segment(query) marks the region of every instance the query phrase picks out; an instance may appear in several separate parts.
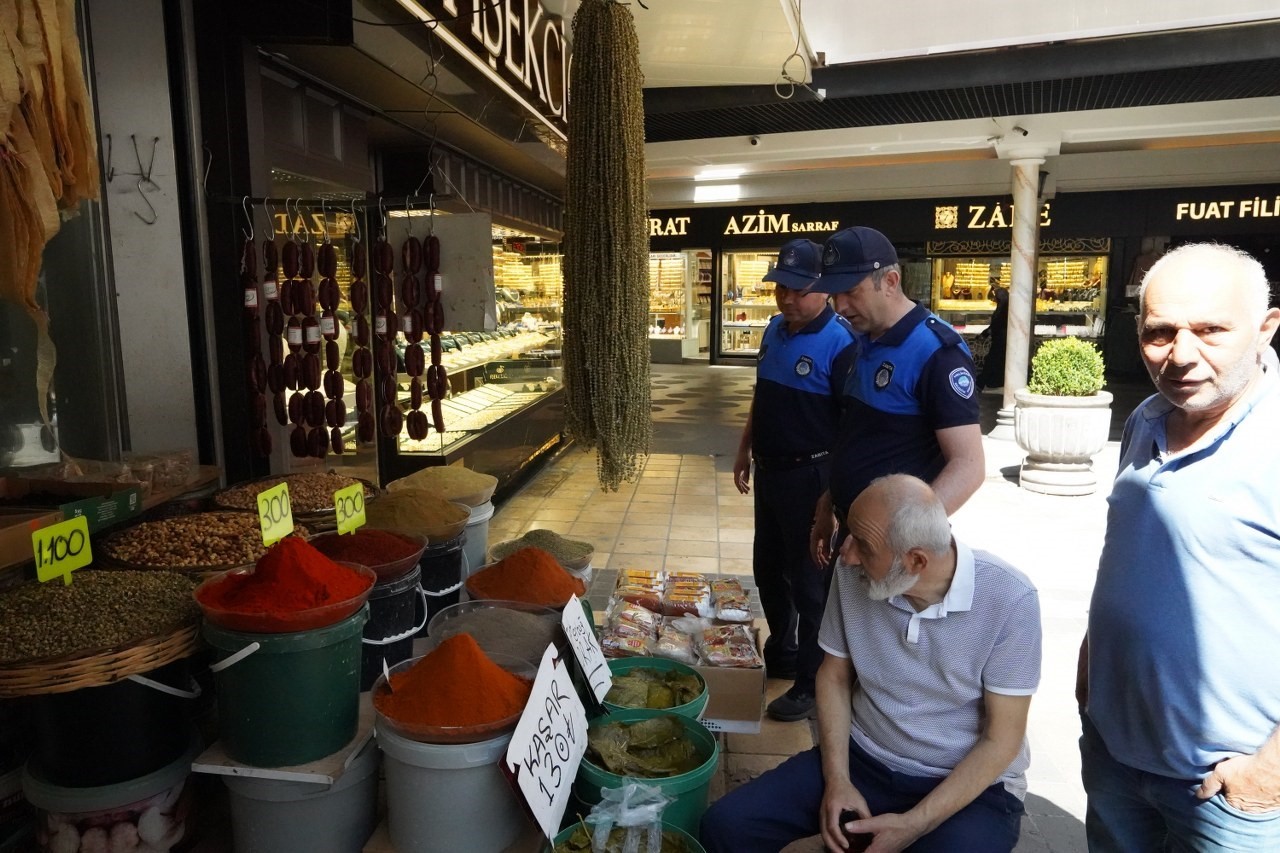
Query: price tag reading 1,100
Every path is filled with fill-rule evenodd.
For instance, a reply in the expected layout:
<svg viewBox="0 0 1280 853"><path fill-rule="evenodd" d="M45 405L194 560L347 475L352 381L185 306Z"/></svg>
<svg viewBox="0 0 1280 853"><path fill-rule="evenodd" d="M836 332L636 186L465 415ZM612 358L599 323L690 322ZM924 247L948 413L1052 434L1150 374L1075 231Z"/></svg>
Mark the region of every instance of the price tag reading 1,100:
<svg viewBox="0 0 1280 853"><path fill-rule="evenodd" d="M587 679L597 700L602 702L612 686L611 673L593 628L587 621L585 612L580 601L576 596L572 596L562 612L562 626L583 672Z"/></svg>
<svg viewBox="0 0 1280 853"><path fill-rule="evenodd" d="M32 531L32 544L38 580L42 582L61 577L67 586L72 583L71 572L88 565L92 560L89 536L88 519L82 515Z"/></svg>
<svg viewBox="0 0 1280 853"><path fill-rule="evenodd" d="M291 533L294 526L287 483L282 483L258 494L257 500L263 543L268 547Z"/></svg>
<svg viewBox="0 0 1280 853"><path fill-rule="evenodd" d="M364 489L363 483L357 483L339 490L334 493L337 532L341 534L354 533L358 528L366 524Z"/></svg>

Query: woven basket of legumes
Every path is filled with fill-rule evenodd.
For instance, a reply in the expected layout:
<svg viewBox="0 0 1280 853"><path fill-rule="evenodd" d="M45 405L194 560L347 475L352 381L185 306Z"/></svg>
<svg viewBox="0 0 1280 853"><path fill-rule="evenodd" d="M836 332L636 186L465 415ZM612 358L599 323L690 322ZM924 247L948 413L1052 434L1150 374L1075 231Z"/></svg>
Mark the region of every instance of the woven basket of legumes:
<svg viewBox="0 0 1280 853"><path fill-rule="evenodd" d="M203 575L256 564L266 552L258 516L245 512L215 511L185 515L145 522L113 532L95 546L101 568L121 568L143 570L167 570L190 574ZM310 534L304 525L295 524L294 533L305 538Z"/></svg>

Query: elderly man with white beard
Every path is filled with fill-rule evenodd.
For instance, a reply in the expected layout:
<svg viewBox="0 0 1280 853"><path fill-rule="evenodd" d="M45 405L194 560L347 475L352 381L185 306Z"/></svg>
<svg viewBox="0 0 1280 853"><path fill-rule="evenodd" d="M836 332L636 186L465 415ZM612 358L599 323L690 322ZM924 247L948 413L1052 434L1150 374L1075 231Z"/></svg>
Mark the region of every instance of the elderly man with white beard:
<svg viewBox="0 0 1280 853"><path fill-rule="evenodd" d="M875 479L853 502L818 641L826 654L817 678L819 744L717 801L702 819L701 840L709 853L774 853L795 840L820 833L829 850L1008 853L1017 844L1029 756L1025 735L1028 706L1040 678L1041 630L1037 591L1025 576L994 555L970 549L952 537L944 505L924 481L904 474Z"/></svg>

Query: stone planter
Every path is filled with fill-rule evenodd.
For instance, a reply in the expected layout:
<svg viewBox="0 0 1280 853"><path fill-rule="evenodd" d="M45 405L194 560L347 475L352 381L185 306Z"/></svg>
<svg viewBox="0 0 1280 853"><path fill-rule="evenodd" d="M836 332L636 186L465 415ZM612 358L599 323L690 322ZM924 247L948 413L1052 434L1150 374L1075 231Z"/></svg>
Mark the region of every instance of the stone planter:
<svg viewBox="0 0 1280 853"><path fill-rule="evenodd" d="M1110 434L1110 406L1113 396L1104 390L1087 397L1069 397L1034 394L1024 389L1015 392L1015 439L1027 455L1020 469L1019 482L1023 489L1051 495L1085 495L1096 491L1097 479L1092 467L1092 458L1105 444Z"/></svg>

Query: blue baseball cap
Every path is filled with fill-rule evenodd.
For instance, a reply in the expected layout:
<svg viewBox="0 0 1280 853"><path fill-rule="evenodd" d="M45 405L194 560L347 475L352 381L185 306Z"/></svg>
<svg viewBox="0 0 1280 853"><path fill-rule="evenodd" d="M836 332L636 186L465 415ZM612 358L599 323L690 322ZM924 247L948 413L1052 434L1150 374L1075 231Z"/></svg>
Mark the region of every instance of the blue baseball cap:
<svg viewBox="0 0 1280 853"><path fill-rule="evenodd" d="M852 226L839 231L828 238L822 249L821 278L813 285L813 290L831 294L845 292L852 289L872 272L898 263L897 251L890 240L881 232L865 226Z"/></svg>
<svg viewBox="0 0 1280 853"><path fill-rule="evenodd" d="M814 285L822 274L822 246L802 237L788 242L781 247L775 266L763 277L763 281L773 282L794 290L805 290Z"/></svg>

